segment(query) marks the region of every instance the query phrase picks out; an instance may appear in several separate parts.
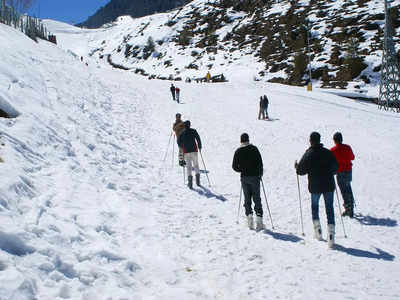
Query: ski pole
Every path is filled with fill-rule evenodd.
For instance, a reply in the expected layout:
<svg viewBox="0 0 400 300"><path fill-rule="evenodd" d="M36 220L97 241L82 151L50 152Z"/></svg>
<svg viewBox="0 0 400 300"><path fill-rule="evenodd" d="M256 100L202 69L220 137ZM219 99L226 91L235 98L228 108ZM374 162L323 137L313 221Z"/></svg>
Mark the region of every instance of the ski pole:
<svg viewBox="0 0 400 300"><path fill-rule="evenodd" d="M266 202L267 207L269 214L270 219L272 227L272 229L275 229L273 223L271 214L267 198L264 185L262 178L261 177L261 181L264 194Z"/></svg>
<svg viewBox="0 0 400 300"><path fill-rule="evenodd" d="M173 140L173 145L172 160L172 168L174 164L175 147L175 134Z"/></svg>
<svg viewBox="0 0 400 300"><path fill-rule="evenodd" d="M339 196L337 190L336 179L335 181L335 189L337 197L337 199L339 210L341 221L342 225L345 238L347 238L347 237L344 224L342 213L340 205Z"/></svg>
<svg viewBox="0 0 400 300"><path fill-rule="evenodd" d="M185 166L181 166L183 167L183 172L184 186L186 184L185 177Z"/></svg>
<svg viewBox="0 0 400 300"><path fill-rule="evenodd" d="M299 175L297 174L296 173L297 177L298 192L299 198L299 202L300 212L301 222L302 232L302 236L305 236L304 231L303 219L302 214L302 209L301 198L299 182Z"/></svg>
<svg viewBox="0 0 400 300"><path fill-rule="evenodd" d="M201 150L200 152L199 150L201 158L203 163L206 175L210 188L211 186L211 184L209 178L207 169L203 158Z"/></svg>
<svg viewBox="0 0 400 300"><path fill-rule="evenodd" d="M241 183L240 196L240 197L238 209L237 219L236 223L239 224L239 217L241 205L242 195L242 190L243 188Z"/></svg>
<svg viewBox="0 0 400 300"><path fill-rule="evenodd" d="M163 161L164 163L165 161L166 160L169 147L171 139L173 132L171 132L171 135L170 135L168 143L165 154Z"/></svg>

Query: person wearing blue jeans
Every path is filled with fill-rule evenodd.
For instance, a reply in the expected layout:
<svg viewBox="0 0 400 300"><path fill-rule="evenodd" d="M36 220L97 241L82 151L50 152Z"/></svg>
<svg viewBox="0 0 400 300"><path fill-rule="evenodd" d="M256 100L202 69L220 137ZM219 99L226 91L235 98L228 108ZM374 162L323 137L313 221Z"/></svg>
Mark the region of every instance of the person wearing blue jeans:
<svg viewBox="0 0 400 300"><path fill-rule="evenodd" d="M312 218L314 227L314 234L316 239L322 240L322 232L319 217L319 200L322 194L324 196L328 228L328 244L329 248L332 248L334 244L335 224L333 202L333 194L335 190L335 184L334 175L338 169L338 163L332 152L324 147L320 142L320 134L317 132L312 132L310 136L310 147L304 154L299 163L295 162L296 171L298 175L308 175L308 188L311 195Z"/></svg>
<svg viewBox="0 0 400 300"><path fill-rule="evenodd" d="M260 194L260 181L263 174L263 163L261 155L257 147L249 143L249 137L247 133L243 133L240 138L241 146L235 152L233 159L232 166L233 170L241 174L241 182L245 200L244 201L245 212L249 229L254 229L258 231L264 229L263 218L263 212ZM256 228L254 228L254 224L252 206L252 200L254 203L254 210L256 214Z"/></svg>
<svg viewBox="0 0 400 300"><path fill-rule="evenodd" d="M344 206L345 210L342 216L348 216L353 219L354 213L354 198L351 186L352 176L352 161L356 158L350 146L346 144L343 144L343 137L340 132L336 132L333 137L335 145L331 150L335 156L339 164L339 168L337 174L337 180L344 202Z"/></svg>

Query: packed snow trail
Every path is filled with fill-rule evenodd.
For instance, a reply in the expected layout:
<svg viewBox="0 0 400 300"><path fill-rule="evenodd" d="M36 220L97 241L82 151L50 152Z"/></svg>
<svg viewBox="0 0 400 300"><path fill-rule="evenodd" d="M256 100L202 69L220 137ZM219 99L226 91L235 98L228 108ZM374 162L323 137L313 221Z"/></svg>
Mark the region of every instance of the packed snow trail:
<svg viewBox="0 0 400 300"><path fill-rule="evenodd" d="M0 89L22 114L17 120L0 120L0 129L6 144L4 152L5 164L1 164L0 205L0 299L224 299L335 299L342 298L365 299L399 299L400 278L398 229L399 205L396 197L398 190L391 179L399 177L397 126L400 119L398 115L377 110L376 106L353 101L316 91L309 93L300 88L244 81L222 84L196 84L176 83L181 89L182 105L171 100L169 82L150 80L90 62L88 68L75 56L43 41L36 45L0 23L1 34L11 36L16 42L0 54L3 83ZM330 147L332 134L339 129L356 153L353 187L359 216L353 220L345 219L348 240L343 237L340 220L336 218L337 250L328 251L326 242L313 241L309 197L305 177L300 179L306 237L301 236L296 176L293 166L308 146L308 135L313 130L319 131L326 146ZM248 132L251 141L260 149L264 162L264 182L276 231L272 231L263 196L265 231L256 233L245 228L242 207L239 226L236 222L240 188L239 175L231 170L232 157L242 132ZM176 144L174 162L171 166L172 143L165 163L163 159L176 112L182 113L184 120L189 119L202 137L204 157L212 186L208 186L205 174L200 175L203 186L189 190L183 183L182 168L178 166ZM258 121L258 98L266 93L270 100L269 112L274 122ZM323 233L326 237L326 218L321 204L320 213ZM13 82L12 73L20 82L9 91L7 83ZM21 65L17 70L13 67L10 57Z"/></svg>

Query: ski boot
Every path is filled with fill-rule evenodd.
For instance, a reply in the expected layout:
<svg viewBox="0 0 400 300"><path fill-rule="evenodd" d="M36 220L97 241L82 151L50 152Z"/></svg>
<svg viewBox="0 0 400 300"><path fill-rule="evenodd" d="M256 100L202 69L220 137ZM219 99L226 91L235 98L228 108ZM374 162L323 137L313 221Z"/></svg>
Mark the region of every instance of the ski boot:
<svg viewBox="0 0 400 300"><path fill-rule="evenodd" d="M319 241L323 240L322 239L322 231L321 227L320 220L313 220L314 230L314 238L318 240Z"/></svg>
<svg viewBox="0 0 400 300"><path fill-rule="evenodd" d="M263 217L261 216L256 216L256 229L254 230L259 231L260 231L264 229L265 229L265 225L263 223Z"/></svg>
<svg viewBox="0 0 400 300"><path fill-rule="evenodd" d="M250 230L254 230L254 225L253 216L254 215L250 214L247 216L247 220L248 226Z"/></svg>

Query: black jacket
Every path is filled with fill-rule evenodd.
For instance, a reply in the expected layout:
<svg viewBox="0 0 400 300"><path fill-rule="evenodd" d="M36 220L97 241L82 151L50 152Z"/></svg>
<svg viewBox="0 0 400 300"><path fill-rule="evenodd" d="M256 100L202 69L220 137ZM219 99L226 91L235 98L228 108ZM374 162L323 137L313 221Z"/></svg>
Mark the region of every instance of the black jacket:
<svg viewBox="0 0 400 300"><path fill-rule="evenodd" d="M186 153L197 152L199 148L201 151L202 147L201 140L199 135L195 129L191 128L186 128L180 135L178 139L178 145L184 149L184 153Z"/></svg>
<svg viewBox="0 0 400 300"><path fill-rule="evenodd" d="M268 107L269 103L269 101L267 97L265 95L263 98L263 105L264 107Z"/></svg>
<svg viewBox="0 0 400 300"><path fill-rule="evenodd" d="M336 159L332 152L328 149L324 148L322 144L318 144L310 147L305 153L300 161L297 166L297 174L302 175L308 174L308 188L311 193L316 193L333 192L335 188L334 174L338 171L338 164Z"/></svg>
<svg viewBox="0 0 400 300"><path fill-rule="evenodd" d="M242 177L245 176L263 176L263 164L261 155L257 147L251 144L244 146L237 149L235 153L233 158L232 167L236 172L240 172Z"/></svg>

